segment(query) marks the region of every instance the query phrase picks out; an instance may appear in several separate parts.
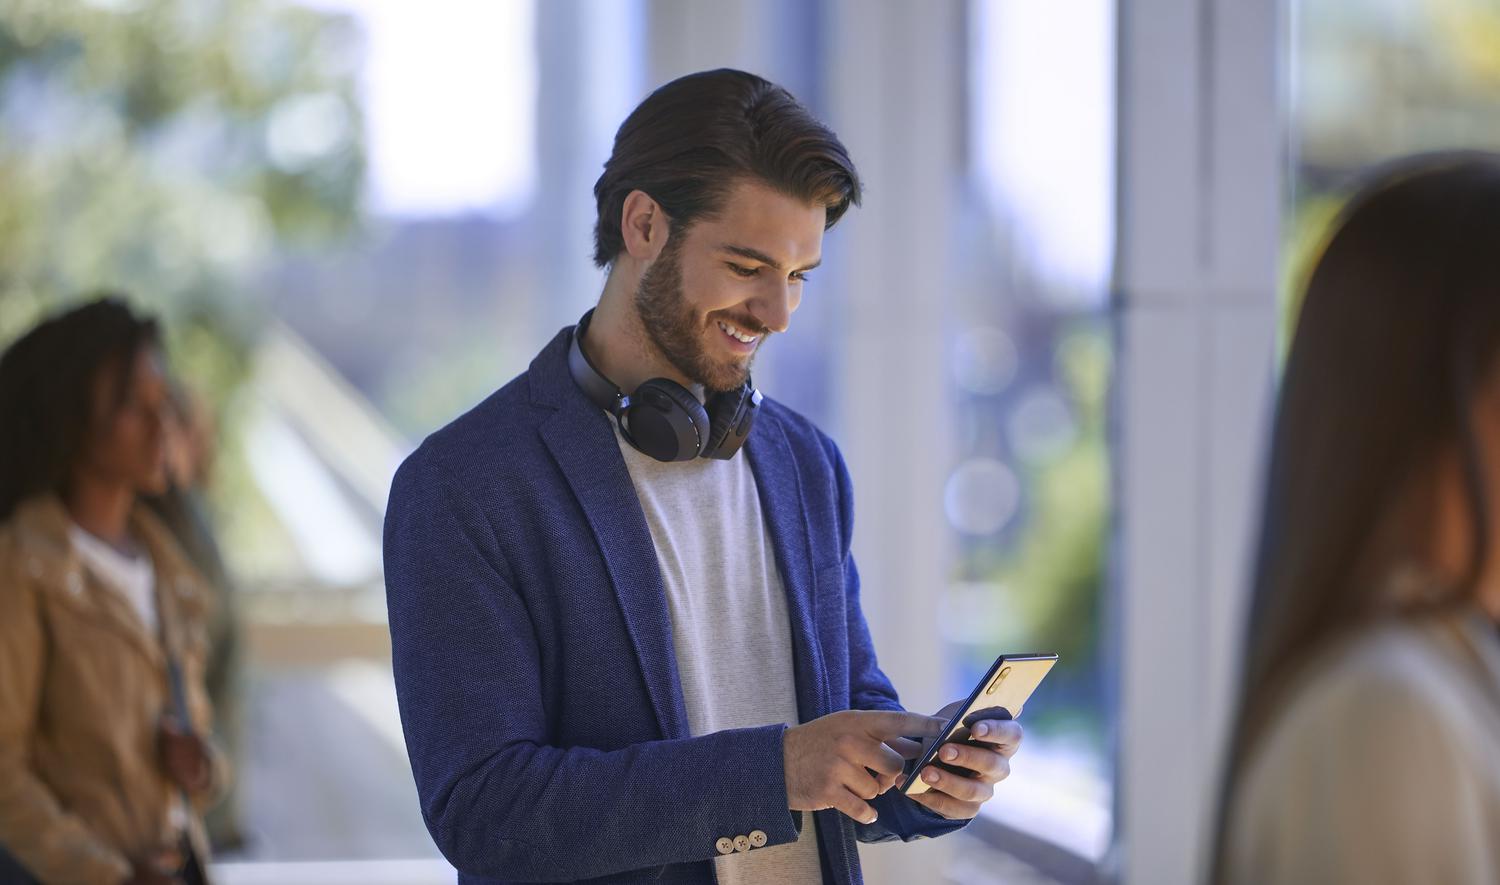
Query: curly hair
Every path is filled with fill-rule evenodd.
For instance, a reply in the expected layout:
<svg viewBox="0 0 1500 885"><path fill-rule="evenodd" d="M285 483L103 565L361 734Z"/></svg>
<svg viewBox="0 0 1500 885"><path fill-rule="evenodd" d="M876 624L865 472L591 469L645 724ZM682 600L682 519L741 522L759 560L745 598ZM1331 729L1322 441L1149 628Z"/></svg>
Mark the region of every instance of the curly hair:
<svg viewBox="0 0 1500 885"><path fill-rule="evenodd" d="M0 357L0 521L8 518L22 500L46 491L65 495L72 472L85 451L90 432L98 380L105 369L114 369L110 394L116 403L124 402L135 357L145 348L161 346L160 330L156 319L135 314L120 296L108 293L47 319L13 342Z"/></svg>

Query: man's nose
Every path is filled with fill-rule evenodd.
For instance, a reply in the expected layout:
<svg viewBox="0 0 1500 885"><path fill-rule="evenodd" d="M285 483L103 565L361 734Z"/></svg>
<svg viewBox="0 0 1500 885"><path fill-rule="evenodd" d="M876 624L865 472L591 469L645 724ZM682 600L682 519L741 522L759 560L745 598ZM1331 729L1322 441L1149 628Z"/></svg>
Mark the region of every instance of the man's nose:
<svg viewBox="0 0 1500 885"><path fill-rule="evenodd" d="M800 302L800 293L796 284L786 280L773 280L767 282L767 287L750 306L751 313L764 327L774 333L784 333L789 326L790 316Z"/></svg>

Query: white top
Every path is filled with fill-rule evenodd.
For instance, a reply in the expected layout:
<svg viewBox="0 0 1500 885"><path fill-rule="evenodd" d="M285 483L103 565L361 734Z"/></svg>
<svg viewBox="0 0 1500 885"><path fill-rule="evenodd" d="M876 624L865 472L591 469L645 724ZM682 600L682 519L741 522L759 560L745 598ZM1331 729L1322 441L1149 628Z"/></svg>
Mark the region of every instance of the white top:
<svg viewBox="0 0 1500 885"><path fill-rule="evenodd" d="M143 552L131 557L76 524L70 522L69 529L70 540L88 568L96 574L104 584L120 593L130 604L151 636L156 637L158 629L158 619L155 601L155 569L150 557Z"/></svg>
<svg viewBox="0 0 1500 885"><path fill-rule="evenodd" d="M158 638L159 621L155 597L155 566L148 554L141 552L131 557L74 523L69 523L69 540L88 568L108 587L122 595L153 638ZM184 799L180 794L168 807L169 820L174 830L182 831L187 827L188 815Z"/></svg>
<svg viewBox="0 0 1500 885"><path fill-rule="evenodd" d="M1225 885L1272 883L1331 885L1404 885L1408 883L1491 885L1500 880L1500 642L1494 622L1477 612L1382 623L1331 647L1309 665L1246 762L1242 785L1230 804Z"/></svg>
<svg viewBox="0 0 1500 885"><path fill-rule="evenodd" d="M729 461L706 459L662 463L632 448L611 419L656 548L673 626L674 652L692 736L775 723L799 724L792 646L785 591L768 540L754 477L743 450ZM719 885L823 882L813 816L804 811L799 840L714 858ZM743 833L719 834L730 839L765 828L748 819Z"/></svg>

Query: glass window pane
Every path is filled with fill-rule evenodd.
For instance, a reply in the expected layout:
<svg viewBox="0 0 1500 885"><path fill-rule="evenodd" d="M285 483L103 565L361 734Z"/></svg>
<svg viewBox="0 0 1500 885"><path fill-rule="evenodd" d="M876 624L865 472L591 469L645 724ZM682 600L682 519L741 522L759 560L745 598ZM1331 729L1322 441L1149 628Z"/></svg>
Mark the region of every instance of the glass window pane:
<svg viewBox="0 0 1500 885"><path fill-rule="evenodd" d="M1038 786L1086 801L1088 812L1065 817L1058 838L1102 848L1108 837L1109 786L1100 630L1109 501L1106 401L1112 370L1108 309L1114 214L1114 5L1100 0L1070 0L1066 10L1020 0L972 3L969 32L969 156L962 286L953 302L949 345L959 453L945 490L946 511L961 552L960 566L943 601L945 635L954 652L950 688L965 693L1000 652L1056 651L1061 660L1023 716L1027 732L1026 759L1005 786L1023 791Z"/></svg>

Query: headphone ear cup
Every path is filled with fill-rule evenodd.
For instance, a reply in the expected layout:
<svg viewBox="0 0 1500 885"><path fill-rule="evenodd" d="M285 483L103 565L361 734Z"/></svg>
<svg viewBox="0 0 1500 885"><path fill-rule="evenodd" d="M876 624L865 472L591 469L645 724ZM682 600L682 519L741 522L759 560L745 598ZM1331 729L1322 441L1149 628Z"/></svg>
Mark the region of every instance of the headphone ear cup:
<svg viewBox="0 0 1500 885"><path fill-rule="evenodd" d="M709 399L708 410L711 420L711 431L704 457L726 460L731 459L742 446L748 435L761 399L760 393L747 382L740 389L718 393Z"/></svg>
<svg viewBox="0 0 1500 885"><path fill-rule="evenodd" d="M682 461L697 458L707 445L711 426L707 411L692 392L670 379L656 378L642 383L630 397L631 403L626 412L626 425L631 443L642 452L660 461Z"/></svg>

